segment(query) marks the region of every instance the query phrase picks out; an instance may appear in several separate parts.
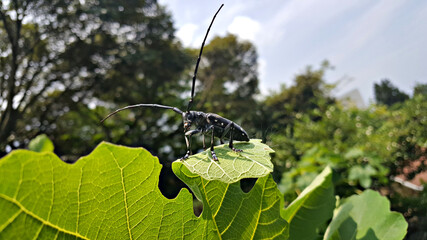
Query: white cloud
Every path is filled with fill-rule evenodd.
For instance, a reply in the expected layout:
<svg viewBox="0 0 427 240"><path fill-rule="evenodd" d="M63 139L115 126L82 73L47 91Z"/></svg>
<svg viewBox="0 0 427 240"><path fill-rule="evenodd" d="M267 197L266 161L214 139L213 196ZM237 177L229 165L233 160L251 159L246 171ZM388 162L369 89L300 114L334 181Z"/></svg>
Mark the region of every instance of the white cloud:
<svg viewBox="0 0 427 240"><path fill-rule="evenodd" d="M253 41L254 41L256 36L258 33L260 29L260 23L248 17L244 16L238 16L233 19L232 23L228 26L227 30L231 33L232 33L238 36L242 39Z"/></svg>
<svg viewBox="0 0 427 240"><path fill-rule="evenodd" d="M264 58L260 57L258 59L258 65L259 79L265 79L266 77L267 66L267 62ZM265 93L268 91L269 87L265 85L268 84L264 81L260 81L260 83L259 85L261 93Z"/></svg>
<svg viewBox="0 0 427 240"><path fill-rule="evenodd" d="M192 45L194 39L193 38L195 33L198 28L198 26L194 24L190 23L188 23L179 28L179 29L176 33L176 35L182 42L184 46L188 46Z"/></svg>

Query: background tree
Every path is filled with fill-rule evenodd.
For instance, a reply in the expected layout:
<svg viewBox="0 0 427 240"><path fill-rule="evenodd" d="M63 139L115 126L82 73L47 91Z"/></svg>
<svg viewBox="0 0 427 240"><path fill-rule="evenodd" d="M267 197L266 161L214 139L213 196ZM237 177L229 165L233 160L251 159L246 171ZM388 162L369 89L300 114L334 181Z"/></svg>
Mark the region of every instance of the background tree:
<svg viewBox="0 0 427 240"><path fill-rule="evenodd" d="M119 106L140 102L153 102L169 104L177 104L175 94L183 91L181 74L189 62L188 56L174 37L174 29L170 15L155 1L58 1L1 1L0 10L1 23L0 62L0 107L1 111L0 124L0 148L4 150L6 145L23 146L33 137L42 131L48 133L56 144L60 141L67 147L57 149L59 155L73 154L70 149L82 155L94 147L76 140L84 132L97 136L92 144L104 139L135 145L141 145L141 138L131 138L136 134L133 130L143 111L138 111L131 120L116 120L114 125L124 127L122 131L111 130L110 126L104 127L98 126L98 120L110 110L102 110L103 105L109 109ZM158 132L158 120L165 112L149 114L143 119L150 133L143 136L151 136L151 132ZM79 124L75 123L79 117L85 119ZM150 142L143 138L145 144L150 148Z"/></svg>
<svg viewBox="0 0 427 240"><path fill-rule="evenodd" d="M281 91L271 93L260 105L258 114L260 113L255 120L259 126L269 126L265 129L261 129L264 142L267 141L276 149L276 155L273 159L275 166L274 176L276 181L280 180L282 173L286 169L285 164L289 159L298 160L302 154L297 148L294 136L295 122L304 114L310 115L310 119L317 121L320 117L322 111L323 113L327 107L335 101L330 95L330 91L333 86L326 83L324 77L326 71L332 67L325 60L321 65L319 69L313 71L312 67L307 67L304 72L295 76L294 80L295 82L293 86L287 87L283 85Z"/></svg>
<svg viewBox="0 0 427 240"><path fill-rule="evenodd" d="M387 79L383 79L380 84L374 84L374 90L376 102L379 104L384 104L388 106L390 106L394 104L399 102L403 102L408 99L409 99L409 96L403 92L402 92L396 87Z"/></svg>
<svg viewBox="0 0 427 240"><path fill-rule="evenodd" d="M270 115L271 124L276 130L283 129L290 123L291 124L297 113L307 113L315 109L319 109L328 104L329 104L335 101L330 95L329 91L332 89L332 85L326 84L324 77L326 71L332 68L326 60L321 65L319 69L313 70L310 66L306 68L304 72L295 76L294 80L295 82L293 86L287 87L283 85L280 92L273 92L270 96L266 98L263 105L267 108Z"/></svg>
<svg viewBox="0 0 427 240"><path fill-rule="evenodd" d="M196 99L197 103L195 109L216 113L239 123L244 122L247 129L250 129L250 122L256 103L256 97L259 92L258 87L258 75L257 66L258 55L256 49L253 44L247 41L241 41L235 35L229 34L224 37L216 37L205 46L198 74L198 79L201 85L197 87Z"/></svg>

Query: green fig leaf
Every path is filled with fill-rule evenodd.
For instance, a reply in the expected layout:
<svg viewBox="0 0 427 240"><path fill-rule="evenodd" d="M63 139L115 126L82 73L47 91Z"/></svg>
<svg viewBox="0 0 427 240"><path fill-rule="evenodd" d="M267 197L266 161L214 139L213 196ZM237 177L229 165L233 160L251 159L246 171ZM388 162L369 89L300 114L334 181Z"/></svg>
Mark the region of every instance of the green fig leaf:
<svg viewBox="0 0 427 240"><path fill-rule="evenodd" d="M326 167L313 181L286 209L282 209L281 214L284 219L290 223L290 239L302 240L305 239L315 239L321 237L316 233L317 228L326 223L332 216L333 210L335 206L334 186L332 182L332 171L330 167Z"/></svg>
<svg viewBox="0 0 427 240"><path fill-rule="evenodd" d="M40 134L42 135L39 135L35 138L31 140L28 146L29 150L37 152L53 152L54 148L54 146L52 142L45 134Z"/></svg>
<svg viewBox="0 0 427 240"><path fill-rule="evenodd" d="M390 211L390 201L385 197L381 196L377 191L367 190L360 195L354 195L344 200L342 204L335 210L333 218L325 234L324 239L380 239L397 240L403 239L406 234L408 225L402 214Z"/></svg>
<svg viewBox="0 0 427 240"><path fill-rule="evenodd" d="M203 211L201 217L213 222L216 230L222 239L286 239L289 234L288 224L284 219L280 217L280 211L283 201L282 196L270 174L261 178L259 178L249 193L244 193L241 189L239 183L234 183L230 184L215 180L211 181L205 179L198 175L191 172L184 163L177 161L172 164L172 168L174 172L182 181L188 185L199 200L203 202Z"/></svg>

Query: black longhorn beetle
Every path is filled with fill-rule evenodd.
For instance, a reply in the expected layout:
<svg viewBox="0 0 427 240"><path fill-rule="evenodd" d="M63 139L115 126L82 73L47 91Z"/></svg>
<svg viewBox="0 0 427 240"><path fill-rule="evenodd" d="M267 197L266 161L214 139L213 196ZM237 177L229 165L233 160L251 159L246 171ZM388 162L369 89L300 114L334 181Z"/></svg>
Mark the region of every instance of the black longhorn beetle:
<svg viewBox="0 0 427 240"><path fill-rule="evenodd" d="M192 154L191 145L191 136L198 134L203 134L203 148L205 148L205 135L211 133L211 146L210 148L213 160L218 161L218 159L214 151L214 137L220 138L220 143L224 143L223 138L229 138L229 148L236 152L242 152L242 150L233 148L233 140L244 141L248 141L250 140L248 135L242 127L230 120L213 113L206 113L198 111L190 111L193 101L195 84L198 68L205 42L211 27L217 15L223 6L225 4L222 4L214 16L209 26L203 41L196 64L194 74L192 80L191 98L188 103L187 110L184 112L175 107L156 104L139 104L127 106L119 109L111 113L101 120L101 123L111 116L123 110L140 107L149 107L165 109L170 109L177 113L182 115L183 119L184 128L187 151L185 155L181 160L187 159ZM195 126L195 130L189 130L193 125Z"/></svg>

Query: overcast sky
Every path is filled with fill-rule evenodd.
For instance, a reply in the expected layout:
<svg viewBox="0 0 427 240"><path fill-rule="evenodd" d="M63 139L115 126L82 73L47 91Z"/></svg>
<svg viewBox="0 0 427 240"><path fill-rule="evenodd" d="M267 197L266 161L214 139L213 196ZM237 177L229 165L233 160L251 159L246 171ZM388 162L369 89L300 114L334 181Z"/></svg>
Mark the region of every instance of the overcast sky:
<svg viewBox="0 0 427 240"><path fill-rule="evenodd" d="M302 72L306 66L311 65L317 69L323 60L327 60L336 68L326 75L326 80L331 83L339 80L343 82L335 92L337 97L355 88L359 90L366 103L373 100L373 84L386 77L400 89L411 94L415 83L427 83L427 1L418 0L406 1L401 0L391 1L356 0L352 1L326 0L321 1L311 0L272 0L268 1L242 0L227 1L161 0L161 4L165 5L172 14L177 31L177 35L185 46L200 47L204 35L211 20L221 3L225 5L215 20L208 40L217 35L223 36L228 32L234 33L243 39L250 40L257 48L259 55L259 65L260 87L262 93L267 94L269 90L279 89L281 84L291 85L295 75Z"/></svg>

